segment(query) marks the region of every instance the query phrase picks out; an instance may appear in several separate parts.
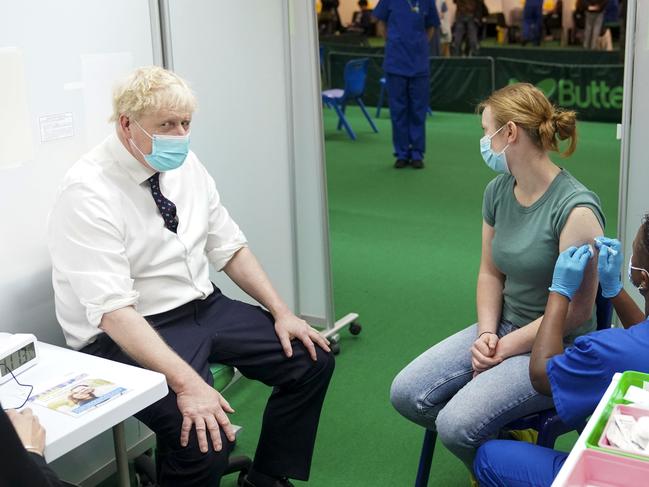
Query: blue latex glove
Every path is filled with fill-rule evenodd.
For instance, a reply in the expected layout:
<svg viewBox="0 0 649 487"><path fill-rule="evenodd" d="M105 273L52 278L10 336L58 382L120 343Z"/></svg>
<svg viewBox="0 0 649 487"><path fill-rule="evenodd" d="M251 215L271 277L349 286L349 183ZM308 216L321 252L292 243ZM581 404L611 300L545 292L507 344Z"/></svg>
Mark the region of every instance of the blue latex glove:
<svg viewBox="0 0 649 487"><path fill-rule="evenodd" d="M571 300L579 288L582 282L585 269L588 262L592 256L592 248L588 245L583 245L578 248L574 246L570 247L560 254L555 265L552 284L548 291L560 293Z"/></svg>
<svg viewBox="0 0 649 487"><path fill-rule="evenodd" d="M621 275L621 271L623 264L623 255L620 241L616 239L612 239L604 237L599 237L595 239L595 246L599 249L598 266L599 279L602 291L602 296L606 298L612 298L618 295L622 289Z"/></svg>

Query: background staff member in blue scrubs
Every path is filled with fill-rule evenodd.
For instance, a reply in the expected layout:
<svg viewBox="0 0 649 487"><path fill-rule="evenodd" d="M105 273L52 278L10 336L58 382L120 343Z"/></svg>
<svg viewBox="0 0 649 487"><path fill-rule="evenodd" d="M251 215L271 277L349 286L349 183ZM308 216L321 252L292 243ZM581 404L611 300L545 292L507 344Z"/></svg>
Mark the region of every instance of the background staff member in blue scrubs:
<svg viewBox="0 0 649 487"><path fill-rule="evenodd" d="M579 287L583 276L583 271L590 257L587 246L570 248L560 255L557 261L545 315L534 344L530 361L530 378L535 389L543 394L552 396L558 413L564 423L575 426L584 421L594 410L609 384L614 373L633 370L649 373L649 361L646 354L649 348L649 310L649 213L644 219L633 243L633 253L629 263L629 279L645 299L644 314L622 287L620 272L623 262L620 241L602 238L595 242L599 248L598 269L603 296L610 298L625 329L613 328L596 332L576 338L574 345L563 352L564 324L569 301ZM550 486L569 454L527 443L505 440L494 440L484 444L478 451L474 464L475 475L481 487L500 486Z"/></svg>
<svg viewBox="0 0 649 487"><path fill-rule="evenodd" d="M390 112L392 124L394 153L397 159L394 166L399 169L411 164L415 168L420 169L424 167L423 159L425 150L425 119L429 101L429 42L440 23L438 13L433 0L381 0L372 13L378 19L377 32L386 39L385 57L383 66L386 76Z"/></svg>
<svg viewBox="0 0 649 487"><path fill-rule="evenodd" d="M523 11L523 23L522 42L524 46L527 42L531 42L538 46L541 42L543 33L543 0L526 0Z"/></svg>

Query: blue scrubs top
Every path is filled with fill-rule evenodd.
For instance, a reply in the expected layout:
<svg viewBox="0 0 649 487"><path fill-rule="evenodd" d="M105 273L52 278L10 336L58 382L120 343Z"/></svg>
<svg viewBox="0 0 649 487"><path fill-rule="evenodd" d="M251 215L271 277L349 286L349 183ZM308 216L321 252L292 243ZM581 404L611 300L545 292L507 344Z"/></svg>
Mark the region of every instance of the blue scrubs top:
<svg viewBox="0 0 649 487"><path fill-rule="evenodd" d="M630 370L649 373L649 319L628 329L613 328L599 331L578 337L572 347L567 348L563 354L552 357L547 363L547 372L556 409L563 422L572 427L576 427L592 414L611 381L614 373Z"/></svg>
<svg viewBox="0 0 649 487"><path fill-rule="evenodd" d="M425 31L431 27L439 27L440 22L437 10L433 0L381 0L372 12L376 18L386 23L387 27L387 38L383 68L385 72L410 77L429 75L429 43Z"/></svg>

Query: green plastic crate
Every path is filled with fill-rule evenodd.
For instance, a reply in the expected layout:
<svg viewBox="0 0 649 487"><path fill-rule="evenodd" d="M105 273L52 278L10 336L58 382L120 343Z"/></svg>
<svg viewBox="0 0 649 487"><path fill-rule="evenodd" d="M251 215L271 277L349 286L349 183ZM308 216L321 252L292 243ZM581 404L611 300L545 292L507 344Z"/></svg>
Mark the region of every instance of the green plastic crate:
<svg viewBox="0 0 649 487"><path fill-rule="evenodd" d="M649 381L649 374L633 371L625 371L622 375L607 404L590 434L586 439L586 447L595 450L601 451L607 453L641 460L646 462L649 461L649 457L601 447L599 445L599 440L605 428L612 411L617 404L630 404L630 402L622 399L631 385L642 388L644 383Z"/></svg>

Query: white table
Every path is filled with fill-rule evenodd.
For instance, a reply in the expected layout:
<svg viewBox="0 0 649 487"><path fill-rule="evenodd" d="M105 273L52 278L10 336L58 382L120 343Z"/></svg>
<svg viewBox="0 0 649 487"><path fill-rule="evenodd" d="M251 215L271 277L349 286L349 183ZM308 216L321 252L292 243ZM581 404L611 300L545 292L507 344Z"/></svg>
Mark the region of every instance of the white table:
<svg viewBox="0 0 649 487"><path fill-rule="evenodd" d="M573 447L568 457L564 463L559 473L552 484L552 487L564 487L568 478L581 454L586 448L586 440L594 428L602 414L621 376L621 373L615 373L609 386L604 394L582 433Z"/></svg>
<svg viewBox="0 0 649 487"><path fill-rule="evenodd" d="M168 389L164 375L144 369L127 365L37 341L37 351L40 356L39 362L16 377L21 383L33 385L35 394L44 385L57 381L72 373L86 373L99 378L108 380L128 389L127 392L78 417L73 417L33 403L29 404L46 430L45 458L49 463L110 428L113 428L117 469L120 486L130 486L127 455L123 421L167 395ZM0 386L0 390L16 386L10 381Z"/></svg>

